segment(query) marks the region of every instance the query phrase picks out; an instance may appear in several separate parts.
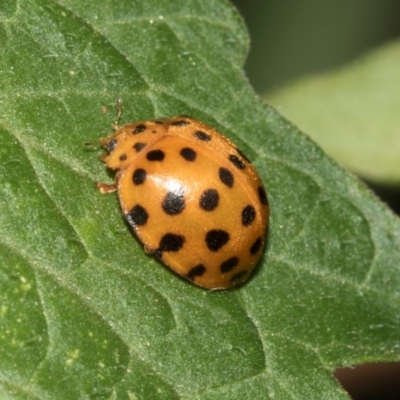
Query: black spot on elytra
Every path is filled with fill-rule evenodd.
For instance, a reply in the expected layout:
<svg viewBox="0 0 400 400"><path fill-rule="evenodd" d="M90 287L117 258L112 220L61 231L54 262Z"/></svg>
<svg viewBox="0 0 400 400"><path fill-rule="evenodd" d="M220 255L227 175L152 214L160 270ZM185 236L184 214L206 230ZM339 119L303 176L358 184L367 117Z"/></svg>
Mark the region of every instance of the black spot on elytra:
<svg viewBox="0 0 400 400"><path fill-rule="evenodd" d="M251 163L251 162L245 154L238 148L236 148L237 151L239 155L243 158L248 162Z"/></svg>
<svg viewBox="0 0 400 400"><path fill-rule="evenodd" d="M204 132L200 131L196 131L194 134L194 137L202 141L209 141L211 140L211 136L208 134Z"/></svg>
<svg viewBox="0 0 400 400"><path fill-rule="evenodd" d="M126 154L122 154L119 156L119 160L121 161L125 161L127 159L127 155Z"/></svg>
<svg viewBox="0 0 400 400"><path fill-rule="evenodd" d="M268 201L265 190L263 190L265 189L261 186L258 187L258 192L261 203L265 205L268 205Z"/></svg>
<svg viewBox="0 0 400 400"><path fill-rule="evenodd" d="M238 257L232 257L222 263L220 267L220 269L221 273L225 273L229 272L233 269L239 264L239 260Z"/></svg>
<svg viewBox="0 0 400 400"><path fill-rule="evenodd" d="M220 167L219 170L219 177L222 182L223 183L230 188L232 187L234 182L234 178L231 172L227 169L223 167Z"/></svg>
<svg viewBox="0 0 400 400"><path fill-rule="evenodd" d="M247 270L242 270L244 271L241 271L233 275L230 280L233 284L234 283L242 279L248 272Z"/></svg>
<svg viewBox="0 0 400 400"><path fill-rule="evenodd" d="M133 147L136 151L136 152L140 152L146 145L147 144L140 142L138 142L134 144Z"/></svg>
<svg viewBox="0 0 400 400"><path fill-rule="evenodd" d="M130 212L126 213L126 218L129 224L134 227L138 226L142 226L146 224L149 217L149 216L145 208L138 204L134 206Z"/></svg>
<svg viewBox="0 0 400 400"><path fill-rule="evenodd" d="M186 126L190 124L190 122L185 120L179 120L171 122L171 125L179 127Z"/></svg>
<svg viewBox="0 0 400 400"><path fill-rule="evenodd" d="M257 254L260 249L262 242L261 237L258 237L251 247L250 250L250 254L254 255Z"/></svg>
<svg viewBox="0 0 400 400"><path fill-rule="evenodd" d="M188 279L193 281L196 277L201 276L205 273L206 269L204 265L203 264L199 264L191 269L188 273L187 276Z"/></svg>
<svg viewBox="0 0 400 400"><path fill-rule="evenodd" d="M167 233L162 237L159 244L159 248L155 251L162 252L176 252L180 250L183 246L185 240L183 236L181 235L171 233Z"/></svg>
<svg viewBox="0 0 400 400"><path fill-rule="evenodd" d="M216 189L207 189L201 195L199 203L201 208L206 211L211 211L215 209L218 205L219 199L219 195Z"/></svg>
<svg viewBox="0 0 400 400"><path fill-rule="evenodd" d="M239 169L244 169L245 167L245 165L243 161L235 155L229 155L229 159L232 163L236 167Z"/></svg>
<svg viewBox="0 0 400 400"><path fill-rule="evenodd" d="M186 161L194 161L197 155L195 151L193 149L185 147L181 149L180 154Z"/></svg>
<svg viewBox="0 0 400 400"><path fill-rule="evenodd" d="M147 129L147 128L144 124L140 124L138 125L133 129L132 134L137 134L141 133Z"/></svg>
<svg viewBox="0 0 400 400"><path fill-rule="evenodd" d="M111 153L115 148L117 144L117 140L113 139L109 141L106 146L106 151L109 153Z"/></svg>
<svg viewBox="0 0 400 400"><path fill-rule="evenodd" d="M212 251L217 251L222 247L228 242L230 237L228 232L221 230L215 229L217 230L210 230L206 235L205 240L208 248Z"/></svg>
<svg viewBox="0 0 400 400"><path fill-rule="evenodd" d="M243 208L241 216L242 220L242 225L245 226L249 226L254 221L256 214L256 212L253 206L252 205L248 205Z"/></svg>
<svg viewBox="0 0 400 400"><path fill-rule="evenodd" d="M153 150L147 153L146 158L150 161L161 161L164 159L165 155L165 154L162 150L156 149L158 150Z"/></svg>
<svg viewBox="0 0 400 400"><path fill-rule="evenodd" d="M147 173L144 169L139 168L135 170L132 176L133 183L136 185L138 185L143 184L146 179Z"/></svg>
<svg viewBox="0 0 400 400"><path fill-rule="evenodd" d="M162 208L166 214L171 215L175 215L180 213L184 210L185 206L185 200L183 194L180 192L168 192L165 197L162 203Z"/></svg>
<svg viewBox="0 0 400 400"><path fill-rule="evenodd" d="M163 121L159 120L154 120L155 123L161 125L163 125Z"/></svg>

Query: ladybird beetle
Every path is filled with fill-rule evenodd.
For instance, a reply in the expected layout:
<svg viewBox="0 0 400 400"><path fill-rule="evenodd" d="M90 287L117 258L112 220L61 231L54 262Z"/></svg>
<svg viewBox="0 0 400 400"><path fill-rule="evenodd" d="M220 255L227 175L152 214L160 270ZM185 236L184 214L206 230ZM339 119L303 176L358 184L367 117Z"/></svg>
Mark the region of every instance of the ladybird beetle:
<svg viewBox="0 0 400 400"><path fill-rule="evenodd" d="M247 279L262 254L268 222L269 210L266 193L261 179L248 159L230 140L206 124L187 116L182 116L129 123L119 127L117 122L121 114L121 108L114 126L115 134L100 140L107 153L100 157L107 167L116 171L116 184L97 183L98 187L103 194L117 190L122 211L128 223L144 246L146 252L154 255L175 272L203 288L224 289L238 285Z"/></svg>

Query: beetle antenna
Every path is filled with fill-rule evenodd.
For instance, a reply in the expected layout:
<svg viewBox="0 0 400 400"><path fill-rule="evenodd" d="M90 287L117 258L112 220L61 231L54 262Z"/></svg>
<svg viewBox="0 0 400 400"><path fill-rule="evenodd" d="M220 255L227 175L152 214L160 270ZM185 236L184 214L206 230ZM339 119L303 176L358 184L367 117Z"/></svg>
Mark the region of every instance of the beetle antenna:
<svg viewBox="0 0 400 400"><path fill-rule="evenodd" d="M97 140L99 141L88 142L84 142L84 145L87 147L98 147L102 145L101 142L102 141Z"/></svg>
<svg viewBox="0 0 400 400"><path fill-rule="evenodd" d="M117 114L116 119L113 124L112 126L114 130L115 131L119 129L119 124L122 114L122 100L121 98L117 98L116 101Z"/></svg>

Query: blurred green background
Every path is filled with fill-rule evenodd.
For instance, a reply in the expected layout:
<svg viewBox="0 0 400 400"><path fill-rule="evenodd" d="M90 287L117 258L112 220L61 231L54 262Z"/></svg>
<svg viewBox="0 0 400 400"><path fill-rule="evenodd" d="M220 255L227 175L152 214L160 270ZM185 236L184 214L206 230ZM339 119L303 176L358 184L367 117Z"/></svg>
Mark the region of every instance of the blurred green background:
<svg viewBox="0 0 400 400"><path fill-rule="evenodd" d="M249 80L258 94L278 87L297 77L316 73L340 66L389 41L400 37L400 0L338 0L332 1L310 0L301 1L295 0L233 0L246 22L251 38L251 48L245 67Z"/></svg>

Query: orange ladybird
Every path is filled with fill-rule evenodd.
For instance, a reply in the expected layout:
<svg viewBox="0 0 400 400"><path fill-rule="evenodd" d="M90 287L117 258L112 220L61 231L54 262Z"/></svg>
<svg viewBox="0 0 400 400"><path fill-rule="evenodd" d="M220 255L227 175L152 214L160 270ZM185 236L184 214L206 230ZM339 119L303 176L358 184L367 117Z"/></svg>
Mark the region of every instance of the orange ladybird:
<svg viewBox="0 0 400 400"><path fill-rule="evenodd" d="M110 169L117 170L115 185L99 183L98 187L104 193L117 190L123 214L148 253L153 254L178 274L200 286L211 289L224 289L238 285L247 279L259 260L264 245L269 214L267 198L261 179L245 155L228 139L214 129L195 119L185 116L137 122L117 127L114 134L100 141L108 153L100 157Z"/></svg>

